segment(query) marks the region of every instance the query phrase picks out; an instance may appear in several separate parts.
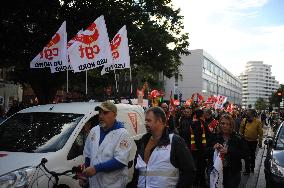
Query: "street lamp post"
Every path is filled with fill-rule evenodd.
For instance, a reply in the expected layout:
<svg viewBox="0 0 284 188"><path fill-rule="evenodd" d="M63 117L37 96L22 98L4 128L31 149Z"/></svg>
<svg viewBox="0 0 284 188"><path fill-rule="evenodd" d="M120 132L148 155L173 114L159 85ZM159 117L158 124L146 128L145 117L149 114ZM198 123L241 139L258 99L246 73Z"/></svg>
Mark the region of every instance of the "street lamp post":
<svg viewBox="0 0 284 188"><path fill-rule="evenodd" d="M218 84L219 80L219 76L217 74L217 97L219 93L219 82Z"/></svg>

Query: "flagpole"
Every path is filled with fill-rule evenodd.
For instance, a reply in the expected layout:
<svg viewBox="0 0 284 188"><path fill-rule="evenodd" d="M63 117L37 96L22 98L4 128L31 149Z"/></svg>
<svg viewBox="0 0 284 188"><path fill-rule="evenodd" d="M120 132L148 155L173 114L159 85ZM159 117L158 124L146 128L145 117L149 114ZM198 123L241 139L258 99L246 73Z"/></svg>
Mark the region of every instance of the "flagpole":
<svg viewBox="0 0 284 188"><path fill-rule="evenodd" d="M114 67L115 82L116 86L116 92L118 95L118 90L117 77L116 72Z"/></svg>
<svg viewBox="0 0 284 188"><path fill-rule="evenodd" d="M129 69L130 71L130 91L132 97L133 88L132 85L132 76L131 65Z"/></svg>
<svg viewBox="0 0 284 188"><path fill-rule="evenodd" d="M86 81L85 88L85 93L87 96L87 91L88 93L87 88L87 80L88 82L87 75L87 70L85 71L86 75L85 73L86 77Z"/></svg>
<svg viewBox="0 0 284 188"><path fill-rule="evenodd" d="M67 76L66 74L67 78L67 83L66 92L68 93L69 92L69 88L67 87L69 87L68 82L69 82L68 73L68 67L66 71L67 71Z"/></svg>

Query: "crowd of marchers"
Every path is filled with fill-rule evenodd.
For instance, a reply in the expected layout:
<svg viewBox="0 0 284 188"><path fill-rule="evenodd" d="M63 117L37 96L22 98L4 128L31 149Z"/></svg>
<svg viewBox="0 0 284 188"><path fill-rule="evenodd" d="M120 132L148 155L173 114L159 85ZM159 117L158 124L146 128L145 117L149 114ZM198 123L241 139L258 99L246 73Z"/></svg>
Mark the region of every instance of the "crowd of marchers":
<svg viewBox="0 0 284 188"><path fill-rule="evenodd" d="M160 107L164 112L166 117L164 133L162 135L166 134L173 135L179 138L179 145L185 145L191 156L186 155L187 152L177 149L176 145L172 144L172 148L176 151L170 153L170 164L176 168L181 168L180 175L188 177L180 178L176 187L220 187L231 188L238 187L241 181L241 174L248 175L254 172L256 151L257 147L262 148L263 130L263 126L268 122L269 124L269 117L265 121L261 121L261 114L253 109L246 109L236 108L229 112L221 109L207 108L203 108L194 103L190 106L183 106L170 112L169 107L166 103L161 103ZM152 143L151 139L153 135L150 130L147 137L146 135L141 142L137 144L139 149L142 145L142 154L139 158L145 161L146 166L149 159L149 151L156 151L153 149L159 146L159 141ZM242 172L242 164L241 160L245 160L245 171ZM138 167L137 177L141 174ZM218 159L220 159L221 166L218 166ZM176 161L171 159L181 159L181 161ZM139 181L134 185L139 185ZM162 183L158 181L157 185ZM192 158L192 165L187 165L191 163ZM157 165L160 163L157 160Z"/></svg>
<svg viewBox="0 0 284 188"><path fill-rule="evenodd" d="M162 103L158 106L145 109L145 125L147 133L135 142L137 149L133 164L130 164L129 158L131 147L132 147L129 134L122 123L116 120L117 114L117 106L112 102L106 101L97 106L95 110L99 112L99 125L91 129L86 140L83 153L85 161L83 167L83 174L89 181L85 182L80 179L80 186L99 187L146 187L150 188L159 187L180 187L185 188L192 187L217 188L221 187L228 188L237 188L241 181L242 175L249 175L255 172L255 159L257 147L262 148L263 130L264 126L272 126L274 121L281 114L271 113L265 111L259 112L253 109L247 109L235 108L230 110L209 108L204 107L194 102L190 105L185 105L180 107L170 108L167 103ZM128 179L128 166L134 166L134 172L131 180ZM242 160L245 161L245 169L242 173Z"/></svg>

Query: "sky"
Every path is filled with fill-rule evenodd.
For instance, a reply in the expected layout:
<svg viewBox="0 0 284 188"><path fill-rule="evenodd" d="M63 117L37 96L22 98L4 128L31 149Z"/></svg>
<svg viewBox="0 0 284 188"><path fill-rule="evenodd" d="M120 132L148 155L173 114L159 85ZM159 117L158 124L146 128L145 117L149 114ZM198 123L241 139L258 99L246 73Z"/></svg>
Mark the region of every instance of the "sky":
<svg viewBox="0 0 284 188"><path fill-rule="evenodd" d="M244 71L245 64L249 61L262 61L266 64L272 65L272 74L280 84L284 84L284 0L173 0L175 8L181 8L181 13L184 17L184 22L185 30L189 35L189 41L190 43L189 50L198 49L203 49L208 53L228 70L237 76Z"/></svg>

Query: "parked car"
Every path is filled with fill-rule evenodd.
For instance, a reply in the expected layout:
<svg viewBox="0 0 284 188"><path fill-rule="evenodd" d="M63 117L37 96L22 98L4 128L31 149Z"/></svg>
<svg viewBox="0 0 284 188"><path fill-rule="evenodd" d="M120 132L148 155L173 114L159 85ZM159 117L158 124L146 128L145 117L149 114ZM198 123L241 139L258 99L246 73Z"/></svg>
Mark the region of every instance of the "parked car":
<svg viewBox="0 0 284 188"><path fill-rule="evenodd" d="M61 172L72 169L73 166L77 166L84 163L83 153L84 143L89 131L92 126L98 125L98 111L95 111L95 107L101 104L97 102L82 102L78 103L68 103L41 105L25 109L15 114L9 118L0 125L0 188L13 187L38 187L42 188L53 187L54 180L50 179L48 174L44 170L38 166L43 158L47 159L46 167L51 171L57 172ZM136 146L133 140L141 138L146 132L144 124L144 111L142 107L137 105L121 104L116 104L118 109L117 120L123 122L132 139L132 147L129 162L130 173L129 174L129 180L132 180L133 168L133 162L136 152ZM69 176L61 176L59 182L59 187L69 188L79 188L78 180L73 179Z"/></svg>
<svg viewBox="0 0 284 188"><path fill-rule="evenodd" d="M282 187L284 187L284 122L282 122L275 133L274 137L270 137L265 140L264 143L267 147L267 153L266 158L264 162L264 169L266 181L267 188Z"/></svg>

